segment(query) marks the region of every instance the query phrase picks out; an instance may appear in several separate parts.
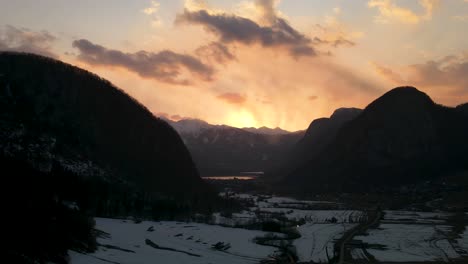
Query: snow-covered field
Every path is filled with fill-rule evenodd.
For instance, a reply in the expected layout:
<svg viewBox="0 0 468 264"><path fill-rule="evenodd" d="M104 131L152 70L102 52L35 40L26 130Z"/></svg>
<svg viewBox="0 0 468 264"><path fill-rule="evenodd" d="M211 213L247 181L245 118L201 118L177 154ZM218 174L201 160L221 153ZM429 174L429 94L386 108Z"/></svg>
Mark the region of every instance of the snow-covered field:
<svg viewBox="0 0 468 264"><path fill-rule="evenodd" d="M412 262L437 261L448 262L453 259L458 259L465 256L468 250L468 243L466 236L467 232L459 239L453 239L452 228L447 222L451 213L412 212L414 211L385 211L385 216L378 228L369 230L367 235L355 237L355 240L360 240L368 245L365 251L359 248L353 249L352 253L353 259L367 259L369 254L379 261L398 262Z"/></svg>
<svg viewBox="0 0 468 264"><path fill-rule="evenodd" d="M382 221L385 223L401 223L405 222L409 223L430 224L439 224L443 223L450 217L450 213L440 213L426 212L404 211L385 211L385 219Z"/></svg>
<svg viewBox="0 0 468 264"><path fill-rule="evenodd" d="M303 201L285 197L260 196L247 194L229 194L237 199L253 201L246 210L230 215L215 212L212 216L211 225L196 223L186 223L170 221L155 222L145 221L137 224L132 221L96 218L96 228L109 234L109 237L102 237L97 240L101 245L98 251L89 255L74 252L70 252L72 264L139 263L182 263L224 263L228 264L257 263L279 252L277 248L254 243L254 237L269 237L271 233L240 228L233 228L228 226L247 226L267 220L271 220L281 223L289 222L290 228L296 229L301 236L291 242L300 261L305 262L325 263L332 257L335 240L340 238L347 231L366 219L366 212L354 210L313 210L309 205L328 203L320 201ZM378 228L368 230L368 234L354 237L354 243L362 242L365 248L358 244L350 253L355 261L375 259L379 261L398 262L448 261L462 257L468 257L468 229L458 236L453 236L449 220L451 216L449 213L428 213L408 211L385 211L385 215ZM216 250L211 246L220 242L231 245L224 250ZM285 237L285 234L276 234L277 237Z"/></svg>
<svg viewBox="0 0 468 264"><path fill-rule="evenodd" d="M147 221L137 224L132 221L96 218L96 228L109 234L109 238L99 238L98 242L102 245L96 253L85 255L75 252L70 252L72 264L102 264L112 262L124 264L129 263L139 263L143 264L150 263L195 263L224 263L228 264L247 263L256 263L274 253L275 248L256 244L252 241L255 236L265 236L265 232L193 223L169 222L153 222ZM229 243L231 247L225 251L213 250L212 245L219 242ZM157 249L147 244L147 238L161 248L168 248L176 251L164 249Z"/></svg>
<svg viewBox="0 0 468 264"><path fill-rule="evenodd" d="M332 222L337 223L350 223L359 222L363 216L363 212L350 210L306 210L283 208L260 208L260 212L279 213L283 213L285 217L291 220L299 220L303 219L308 222L317 223L328 223Z"/></svg>
<svg viewBox="0 0 468 264"><path fill-rule="evenodd" d="M296 248L296 251L300 261L312 261L315 263L327 263L329 258L333 257L333 250L334 240L340 238L346 230L353 227L355 224L320 224L308 223L297 228L301 235L301 238L294 240L293 244Z"/></svg>
<svg viewBox="0 0 468 264"><path fill-rule="evenodd" d="M307 205L328 204L337 204L333 202L319 201L305 201L287 197L266 197L247 194L239 194L230 194L230 198L235 198L241 200L250 200L253 202L254 206L240 213L235 213L229 218L223 217L218 213L214 214L214 219L213 223L228 226L243 225L255 222L262 218L275 217L272 214L280 215L290 220L296 221L305 220L306 222L317 223L356 223L361 221L364 214L362 211L350 210L325 210L305 209ZM222 196L226 195L224 192Z"/></svg>
<svg viewBox="0 0 468 264"><path fill-rule="evenodd" d="M259 207L268 207L275 206L284 207L288 207L300 205L309 205L330 204L336 204L333 202L321 201L299 200L294 198L288 197L280 197L278 197L274 196L263 199L257 203Z"/></svg>
<svg viewBox="0 0 468 264"><path fill-rule="evenodd" d="M455 249L447 239L445 234L449 231L450 227L446 226L430 225L389 224L383 224L377 229L371 230L368 236L360 236L355 238L372 245L381 245L385 247L384 249L368 249L366 250L379 261L406 262L437 261L435 260L446 261L450 259L461 257L457 253Z"/></svg>
<svg viewBox="0 0 468 264"><path fill-rule="evenodd" d="M255 212L249 211L243 211L239 213L233 213L231 217L224 217L219 213L214 213L212 217L213 219L213 224L228 226L235 227L233 226L240 225L247 225L256 221L257 218Z"/></svg>
<svg viewBox="0 0 468 264"><path fill-rule="evenodd" d="M293 241L299 261L310 261L326 263L329 258L333 257L333 250L334 240L340 238L346 230L354 226L365 217L365 213L361 211L351 210L318 210L304 209L310 206L321 205L337 205L333 202L319 201L305 201L287 197L273 197L258 196L246 194L231 194L231 196L240 199L245 199L253 201L255 206L251 207L249 211L245 211L240 214L235 214L229 219L223 218L219 214L215 214L217 223L221 223L231 225L235 222L240 223L252 222L260 218L277 217L278 215L292 221L303 221L306 223L296 227L301 237Z"/></svg>
<svg viewBox="0 0 468 264"><path fill-rule="evenodd" d="M466 228L465 226L465 230L464 232L461 236L461 238L457 239L457 243L460 245L464 245L465 247L466 254L464 254L468 256L468 225Z"/></svg>

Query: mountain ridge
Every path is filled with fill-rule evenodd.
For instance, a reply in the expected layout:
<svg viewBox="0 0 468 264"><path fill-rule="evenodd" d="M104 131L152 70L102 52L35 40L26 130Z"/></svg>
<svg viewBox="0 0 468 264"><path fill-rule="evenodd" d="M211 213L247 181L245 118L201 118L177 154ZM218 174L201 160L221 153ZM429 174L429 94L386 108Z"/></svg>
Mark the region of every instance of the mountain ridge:
<svg viewBox="0 0 468 264"><path fill-rule="evenodd" d="M343 125L329 145L321 151L319 155L299 166L281 182L288 184L312 191L351 191L356 192L391 188L400 186L404 184L433 179L457 171L467 169L468 160L463 154L468 148L468 141L465 136L468 132L468 120L459 113L456 109L435 104L429 96L413 87L399 87L386 93L368 105L357 117Z"/></svg>
<svg viewBox="0 0 468 264"><path fill-rule="evenodd" d="M317 156L333 139L336 135L339 129L347 122L358 116L362 111L362 109L354 108L338 108L333 112L331 116L327 118L325 117L313 120L305 132L303 136L293 147L284 160L279 166L272 171L273 177L278 179L282 175L290 173L297 166Z"/></svg>
<svg viewBox="0 0 468 264"><path fill-rule="evenodd" d="M201 130L210 128L211 129L215 128L222 129L238 129L246 131L252 133L270 135L284 135L299 132L301 131L296 131L292 132L285 130L279 127L271 128L264 126L256 128L257 127L244 127L240 128L222 124L211 124L201 119L195 118L185 118L178 120L173 120L164 116L158 116L170 124L180 133L199 133Z"/></svg>
<svg viewBox="0 0 468 264"><path fill-rule="evenodd" d="M179 121L168 121L179 133L190 152L202 176L210 176L237 175L242 172L249 171L267 171L274 167L297 141L302 137L303 131L284 133L285 130L265 129L246 129L227 126L228 125L212 125L202 120L196 119L183 119Z"/></svg>

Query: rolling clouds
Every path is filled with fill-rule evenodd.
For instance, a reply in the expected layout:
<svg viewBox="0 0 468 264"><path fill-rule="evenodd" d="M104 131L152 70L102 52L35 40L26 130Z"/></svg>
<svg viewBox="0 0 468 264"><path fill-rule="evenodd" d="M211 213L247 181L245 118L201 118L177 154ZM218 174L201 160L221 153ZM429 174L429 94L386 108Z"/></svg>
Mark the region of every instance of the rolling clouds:
<svg viewBox="0 0 468 264"><path fill-rule="evenodd" d="M192 82L183 71L186 70L192 75L204 81L210 81L214 74L214 69L210 66L205 64L195 57L190 55L176 53L170 50L166 50L156 53L141 51L134 53L125 53L121 51L109 49L91 42L85 39L74 40L72 45L79 50L78 59L91 65L112 66L122 67L136 73L142 77L148 78L152 78L159 81L172 84L185 85L191 84Z"/></svg>
<svg viewBox="0 0 468 264"><path fill-rule="evenodd" d="M0 50L15 51L33 53L55 58L57 56L52 50L52 45L57 39L55 36L46 31L42 31L38 32L25 28L17 28L13 26L8 25L2 30L0 30Z"/></svg>
<svg viewBox="0 0 468 264"><path fill-rule="evenodd" d="M274 127L279 126L291 130L304 129L313 118L330 115L335 108L346 106L362 107L391 88L400 85L413 85L428 93L438 102L453 106L468 100L467 65L468 55L450 56L440 59L441 54L461 54L466 51L468 40L463 37L468 5L465 0L442 1L428 0L405 1L401 0L362 0L359 5L345 1L234 0L230 1L194 0L170 1L146 0L140 3L129 1L114 1L115 8L106 12L88 12L96 5L106 9L105 3L72 1L66 4L76 12L76 18L86 18L86 23L79 19L63 22L63 14L49 11L47 20L43 19L44 14L25 6L21 1L10 1L3 13L3 23L15 25L5 27L0 24L0 49L24 51L57 57L107 78L155 112L178 113L167 117L175 120L185 117L196 117L212 123L246 126L243 122ZM44 10L55 10L56 3L52 0L41 2ZM369 60L385 64L368 64ZM52 34L39 29L54 30ZM31 29L26 29L16 25L25 25ZM10 14L25 14L18 17ZM110 26L119 30L109 30Z"/></svg>
<svg viewBox="0 0 468 264"><path fill-rule="evenodd" d="M219 41L223 43L241 43L247 45L258 44L264 47L273 48L282 48L289 52L290 55L296 58L304 56L315 56L316 52L312 45L312 40L291 27L286 20L277 17L268 13L268 16L273 20L271 26L262 26L249 19L238 16L225 14L210 14L207 10L191 11L185 9L183 13L177 15L176 20L176 24L192 24L201 25L209 32L213 33L219 37Z"/></svg>

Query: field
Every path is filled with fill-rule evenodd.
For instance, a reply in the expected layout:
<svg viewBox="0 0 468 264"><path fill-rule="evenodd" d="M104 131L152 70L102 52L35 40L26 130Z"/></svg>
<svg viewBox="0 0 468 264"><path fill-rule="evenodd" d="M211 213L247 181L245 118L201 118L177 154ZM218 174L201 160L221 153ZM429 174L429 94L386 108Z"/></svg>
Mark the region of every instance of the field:
<svg viewBox="0 0 468 264"><path fill-rule="evenodd" d="M252 241L254 237L265 235L265 232L193 223L171 222L156 222L144 221L138 224L131 221L96 218L96 228L110 234L97 240L102 245L98 251L90 255L85 255L75 252L71 253L73 264L133 263L225 263L229 264L246 263L256 263L274 253L275 248L256 244ZM211 248L218 242L231 245L229 249L223 250L218 250Z"/></svg>
<svg viewBox="0 0 468 264"><path fill-rule="evenodd" d="M446 213L429 213L405 211L385 211L385 215L378 228L369 230L368 234L355 237L355 240L363 242L363 248L353 249L352 254L354 259L361 260L374 260L392 262L449 262L452 260L467 258L468 254L467 233L465 228L464 233L458 233L453 222L454 214Z"/></svg>
<svg viewBox="0 0 468 264"><path fill-rule="evenodd" d="M96 228L108 234L99 238L100 247L98 251L89 255L71 252L71 259L73 264L136 263L228 263L259 263L263 260L272 259L280 253L279 245L287 244L297 257L299 262L327 263L336 254L335 245L346 233L366 221L367 213L363 211L342 209L343 205L331 202L315 201L302 201L291 198L244 194L230 194L230 196L243 201L248 201L250 206L243 211L227 215L220 212L213 214L209 223L164 221L158 222L144 221L139 223L129 220L96 218ZM346 261L354 263L379 262L410 262L414 263L449 262L453 260L462 260L468 258L468 232L465 227L468 215L439 212L384 211L383 217L377 226L355 235L347 247ZM282 227L281 232L261 231L259 226L266 221L276 223ZM327 210L314 208L341 208ZM257 238L266 238L261 244Z"/></svg>

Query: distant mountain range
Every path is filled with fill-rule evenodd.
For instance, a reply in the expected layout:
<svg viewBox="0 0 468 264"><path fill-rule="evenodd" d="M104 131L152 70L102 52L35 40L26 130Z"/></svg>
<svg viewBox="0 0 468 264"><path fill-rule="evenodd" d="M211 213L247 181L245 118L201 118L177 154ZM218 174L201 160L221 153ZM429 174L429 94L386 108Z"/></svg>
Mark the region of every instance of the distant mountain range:
<svg viewBox="0 0 468 264"><path fill-rule="evenodd" d="M361 192L387 190L404 185L433 180L468 171L468 113L466 104L454 108L442 106L435 103L425 94L412 87L400 87L390 91L367 106L363 111L356 109L341 110L328 119L321 119L313 121L304 137L293 150L295 166L291 168L280 184L281 187L287 186L295 191L320 193L329 192Z"/></svg>
<svg viewBox="0 0 468 264"><path fill-rule="evenodd" d="M259 128L250 127L246 127L242 128L244 130L253 133L269 135L283 135L290 134L291 132L284 130L278 127L274 128L269 128L264 126Z"/></svg>
<svg viewBox="0 0 468 264"><path fill-rule="evenodd" d="M251 127L237 128L225 125L214 125L210 124L205 121L199 119L191 118L187 118L175 121L162 116L160 118L171 124L171 126L175 128L180 134L196 134L201 132L207 129L240 129L249 132L257 134L270 135L284 135L293 133L295 132L290 132L282 129L278 127L274 128L269 128L264 126L259 128Z"/></svg>
<svg viewBox="0 0 468 264"><path fill-rule="evenodd" d="M270 170L277 165L303 135L304 131L290 132L277 128L273 129L264 127L258 128L237 128L224 125L211 125L204 121L196 119L185 119L178 121L165 120L179 133L191 154L202 176L238 175L240 172L251 171L257 172Z"/></svg>

